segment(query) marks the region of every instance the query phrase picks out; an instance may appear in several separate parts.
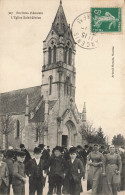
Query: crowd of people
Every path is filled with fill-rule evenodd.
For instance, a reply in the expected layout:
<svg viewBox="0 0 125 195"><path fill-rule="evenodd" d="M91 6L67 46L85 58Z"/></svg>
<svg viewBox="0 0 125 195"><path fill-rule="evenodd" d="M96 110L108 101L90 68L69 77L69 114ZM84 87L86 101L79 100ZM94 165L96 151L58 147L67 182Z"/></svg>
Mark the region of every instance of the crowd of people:
<svg viewBox="0 0 125 195"><path fill-rule="evenodd" d="M0 195L10 195L10 187L12 186L14 195L25 195L25 189L26 177L29 177L29 195L35 195L35 191L38 195L42 195L46 182L48 181L48 191L47 195L57 194L58 195L65 194L76 195L80 195L81 191L84 194L81 181L87 178L87 190L92 190L92 195L117 195L117 192L121 190L125 191L125 150L122 148L116 150L113 144L106 148L97 144L96 143L93 147L86 145L83 147L79 145L76 147L73 146L68 149L66 147L56 146L51 152L49 146L45 149L45 144L39 144L38 147L35 147L32 156L26 149L24 144L20 144L20 149L16 149L10 148L6 151L0 150ZM49 180L46 180L47 176Z"/></svg>

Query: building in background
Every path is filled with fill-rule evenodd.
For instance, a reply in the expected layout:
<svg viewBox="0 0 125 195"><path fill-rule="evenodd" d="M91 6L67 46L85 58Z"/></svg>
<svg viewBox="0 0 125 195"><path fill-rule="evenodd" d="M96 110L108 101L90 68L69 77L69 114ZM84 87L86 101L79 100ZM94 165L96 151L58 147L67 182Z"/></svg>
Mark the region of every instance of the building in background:
<svg viewBox="0 0 125 195"><path fill-rule="evenodd" d="M75 145L82 144L82 139L79 130L81 122L86 122L86 110L84 106L83 113L79 113L76 106L75 101L75 88L76 90L75 81L76 77L75 60L75 42L73 38L72 33L70 26L67 22L63 9L61 0L60 4L54 20L52 24L51 28L46 38L43 42L43 55L42 78L42 85L40 86L32 87L4 93L0 94L0 113L1 117L8 115L12 117L14 121L14 125L13 130L8 135L8 144L14 147L18 147L20 143L25 144L26 148L31 149L31 150L40 143L54 147L57 145L66 146ZM0 144L3 148L5 140L4 134L0 138ZM2 135L2 130L0 132Z"/></svg>

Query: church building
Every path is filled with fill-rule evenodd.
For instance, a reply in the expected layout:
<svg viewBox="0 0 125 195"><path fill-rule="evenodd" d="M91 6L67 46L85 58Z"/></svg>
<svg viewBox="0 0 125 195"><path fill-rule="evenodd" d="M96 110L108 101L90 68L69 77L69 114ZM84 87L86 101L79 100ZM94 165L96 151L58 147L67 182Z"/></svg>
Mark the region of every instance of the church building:
<svg viewBox="0 0 125 195"><path fill-rule="evenodd" d="M75 92L76 88L75 83L76 78L75 57L76 50L75 49L75 42L73 38L72 33L70 26L67 22L62 5L62 1L60 1L60 4L50 30L46 38L43 42L43 54L42 77L42 84L38 86L12 91L0 94L0 114L1 120L6 119L10 116L9 120L14 120L13 128L7 136L8 146L19 147L20 143L25 144L26 148L31 150L40 143L43 143L51 148L55 147L56 145L69 147L70 145L76 146L82 143L82 138L80 134L80 125L86 122L86 109L84 104L83 112L79 114L75 101ZM0 126L0 146L1 148L5 147L6 137L5 133L3 133L2 126Z"/></svg>

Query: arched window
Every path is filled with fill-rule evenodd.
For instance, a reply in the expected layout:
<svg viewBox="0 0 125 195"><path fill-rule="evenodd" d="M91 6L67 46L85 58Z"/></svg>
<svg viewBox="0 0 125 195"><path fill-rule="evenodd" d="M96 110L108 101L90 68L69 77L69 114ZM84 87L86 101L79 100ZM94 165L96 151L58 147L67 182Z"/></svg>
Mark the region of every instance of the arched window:
<svg viewBox="0 0 125 195"><path fill-rule="evenodd" d="M69 51L68 62L69 65L71 65L72 61L72 51L70 47Z"/></svg>
<svg viewBox="0 0 125 195"><path fill-rule="evenodd" d="M50 48L49 46L48 55L48 64L51 64L52 52L51 46Z"/></svg>
<svg viewBox="0 0 125 195"><path fill-rule="evenodd" d="M71 89L70 86L71 88L70 83L70 78L68 77L67 76L64 86L65 95L70 95L71 94L71 90L70 92Z"/></svg>
<svg viewBox="0 0 125 195"><path fill-rule="evenodd" d="M68 51L68 47L66 46L64 50L64 63L67 63L67 57Z"/></svg>
<svg viewBox="0 0 125 195"><path fill-rule="evenodd" d="M17 120L17 124L16 133L16 138L19 138L20 134L20 124L19 120Z"/></svg>
<svg viewBox="0 0 125 195"><path fill-rule="evenodd" d="M65 80L64 87L64 94L67 95L67 82Z"/></svg>
<svg viewBox="0 0 125 195"><path fill-rule="evenodd" d="M49 95L53 94L52 93L52 83L53 77L51 75L49 78Z"/></svg>
<svg viewBox="0 0 125 195"><path fill-rule="evenodd" d="M56 46L54 44L53 51L53 63L56 63Z"/></svg>

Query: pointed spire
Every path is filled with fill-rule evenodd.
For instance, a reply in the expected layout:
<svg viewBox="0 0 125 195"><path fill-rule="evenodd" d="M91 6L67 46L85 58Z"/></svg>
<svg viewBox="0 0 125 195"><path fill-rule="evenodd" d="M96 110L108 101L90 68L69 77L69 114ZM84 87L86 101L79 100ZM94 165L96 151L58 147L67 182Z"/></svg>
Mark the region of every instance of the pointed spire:
<svg viewBox="0 0 125 195"><path fill-rule="evenodd" d="M62 0L60 0L60 5L62 5Z"/></svg>
<svg viewBox="0 0 125 195"><path fill-rule="evenodd" d="M27 94L26 101L26 106L29 106L29 98Z"/></svg>
<svg viewBox="0 0 125 195"><path fill-rule="evenodd" d="M55 17L54 21L52 25L55 31L60 35L64 35L64 34L68 27L68 25L65 15L62 5L62 0L60 0L60 4Z"/></svg>
<svg viewBox="0 0 125 195"><path fill-rule="evenodd" d="M84 105L82 115L82 121L85 122L86 120L86 105L84 101Z"/></svg>
<svg viewBox="0 0 125 195"><path fill-rule="evenodd" d="M86 103L84 101L83 113L86 113Z"/></svg>
<svg viewBox="0 0 125 195"><path fill-rule="evenodd" d="M25 116L28 116L29 114L29 99L27 94L26 101L26 105L25 112Z"/></svg>

